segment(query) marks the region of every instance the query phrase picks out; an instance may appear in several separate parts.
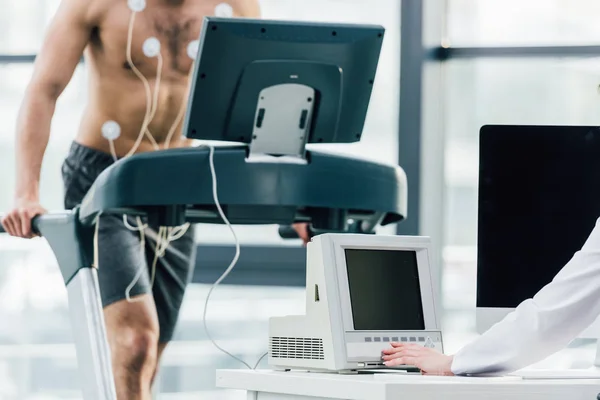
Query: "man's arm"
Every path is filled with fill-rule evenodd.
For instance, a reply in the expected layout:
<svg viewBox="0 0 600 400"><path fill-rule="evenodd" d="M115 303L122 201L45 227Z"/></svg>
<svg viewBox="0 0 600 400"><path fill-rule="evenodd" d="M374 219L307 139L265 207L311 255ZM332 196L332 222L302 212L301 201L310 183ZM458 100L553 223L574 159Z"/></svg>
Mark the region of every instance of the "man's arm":
<svg viewBox="0 0 600 400"><path fill-rule="evenodd" d="M2 221L3 226L12 236L31 237L31 220L34 216L46 212L39 203L39 181L43 156L48 143L51 123L57 99L69 82L89 40L93 26L89 17L91 0L63 0L46 34L41 50L36 59L33 76L27 88L20 110L17 123L16 152L16 180L15 207Z"/></svg>

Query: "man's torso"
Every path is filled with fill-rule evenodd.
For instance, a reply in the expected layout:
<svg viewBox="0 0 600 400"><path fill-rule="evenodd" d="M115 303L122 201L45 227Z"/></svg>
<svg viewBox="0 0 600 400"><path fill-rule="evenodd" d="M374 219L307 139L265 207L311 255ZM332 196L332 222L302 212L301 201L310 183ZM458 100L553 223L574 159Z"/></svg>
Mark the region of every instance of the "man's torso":
<svg viewBox="0 0 600 400"><path fill-rule="evenodd" d="M119 157L130 151L139 135L146 113L147 94L143 82L130 67L127 57L128 34L132 13L126 0L103 0L95 2L92 12L97 16L98 26L94 28L85 52L89 75L89 99L76 140L81 144L106 152L110 152L110 143L102 134L102 127L108 121L116 121L120 126L121 136L113 142ZM214 15L217 5L224 4L224 0L147 0L146 9L136 14L132 32L131 61L148 81L153 97L158 70L158 57L148 58L142 50L145 41L152 36L160 41L163 64L156 112L148 128L158 144L163 144L176 120L183 102L187 102L189 77L193 62L188 53L190 43L199 39L204 17ZM256 0L228 0L234 16L243 16ZM170 147L188 146L192 142L181 137L182 122L178 122ZM138 151L152 151L154 147L148 138L144 137Z"/></svg>

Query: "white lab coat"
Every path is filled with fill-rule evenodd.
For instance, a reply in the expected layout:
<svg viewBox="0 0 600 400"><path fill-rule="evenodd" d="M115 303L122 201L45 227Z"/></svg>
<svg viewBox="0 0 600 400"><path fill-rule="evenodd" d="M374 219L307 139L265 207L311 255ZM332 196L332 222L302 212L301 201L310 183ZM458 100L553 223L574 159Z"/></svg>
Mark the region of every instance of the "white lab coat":
<svg viewBox="0 0 600 400"><path fill-rule="evenodd" d="M455 355L451 369L455 375L476 374L500 374L512 372L535 363L564 348L585 329L590 326L600 314L600 219L580 251L578 251L549 284L544 287L531 299L523 301L513 312Z"/></svg>

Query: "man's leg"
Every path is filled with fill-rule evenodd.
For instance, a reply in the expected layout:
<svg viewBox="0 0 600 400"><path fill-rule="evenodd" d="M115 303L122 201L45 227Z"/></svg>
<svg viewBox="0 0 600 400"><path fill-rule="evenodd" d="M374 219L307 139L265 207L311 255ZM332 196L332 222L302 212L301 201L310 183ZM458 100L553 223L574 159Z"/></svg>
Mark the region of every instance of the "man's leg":
<svg viewBox="0 0 600 400"><path fill-rule="evenodd" d="M122 300L107 306L104 310L109 344L111 349L113 369L117 391L118 400L151 400L151 386L158 361L159 324L153 299L150 295L143 295L135 298L135 302L130 303L126 300Z"/></svg>
<svg viewBox="0 0 600 400"><path fill-rule="evenodd" d="M148 265L146 261L146 248L142 244L140 231L134 231L142 221L129 217L126 225L121 215L102 215L99 220L98 233L99 262L98 273L108 339L111 351L113 371L118 400L151 400L151 385L158 358L158 345L160 334L160 327L155 302L153 298Z"/></svg>
<svg viewBox="0 0 600 400"><path fill-rule="evenodd" d="M150 267L154 262L156 243L156 229L145 229L145 249L141 249L138 234L124 227L122 219L112 216L103 216L100 220L99 230L100 258L99 277L109 344L111 349L118 400L146 400L151 398L151 387L157 373L160 356L172 338L186 287L191 278L193 264L195 260L195 247L192 229L177 241L171 243L163 257L159 258L156 267L156 278L152 285ZM125 298L126 289L141 267L144 272L130 293L133 302L128 302ZM135 226L135 221L130 219L129 225Z"/></svg>
<svg viewBox="0 0 600 400"><path fill-rule="evenodd" d="M157 377L160 369L160 361L165 350L168 344L169 343L160 343L158 344L157 355L157 362L152 379L152 385L154 386Z"/></svg>
<svg viewBox="0 0 600 400"><path fill-rule="evenodd" d="M146 258L146 249L142 247L140 232L129 228L138 226L135 218L129 217L127 227L120 215L102 215L99 220L98 233L99 250L98 255L98 275L109 344L111 349L116 388L119 400L150 399L150 389L152 377L157 364L160 331L155 304L151 294L152 290ZM112 156L74 143L62 167L62 171L65 188L65 207L70 210L79 204L99 174L113 163ZM139 278L128 294L137 301L131 303L126 300L128 287L135 277ZM88 259L94 259L94 254L87 254Z"/></svg>
<svg viewBox="0 0 600 400"><path fill-rule="evenodd" d="M158 361L153 379L153 383L159 371L159 365L162 354L172 339L179 316L179 312L187 286L191 280L195 263L196 247L194 237L194 228L190 227L187 233L178 240L171 242L164 255L158 261L156 271L156 278L152 289L160 328L160 334L158 346ZM156 229L147 233L147 262L150 266L153 262L156 236Z"/></svg>

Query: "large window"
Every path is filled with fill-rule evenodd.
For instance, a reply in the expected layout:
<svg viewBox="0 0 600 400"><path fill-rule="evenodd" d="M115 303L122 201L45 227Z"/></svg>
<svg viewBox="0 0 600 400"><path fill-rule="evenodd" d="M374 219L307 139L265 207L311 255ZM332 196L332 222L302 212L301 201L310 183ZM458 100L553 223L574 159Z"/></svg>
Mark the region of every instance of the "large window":
<svg viewBox="0 0 600 400"><path fill-rule="evenodd" d="M68 316L66 292L50 250L43 240L23 241L1 236L0 241L0 377L0 399L79 399L79 381ZM347 146L328 146L332 150L395 164L397 160L398 136L399 3L395 0L378 0L367 2L356 0L261 0L264 18L381 24L387 31L364 136L361 143ZM33 55L39 50L45 30L60 0L0 0L0 157L0 213L11 207L14 188L14 139L16 118L22 97L32 71L31 63L16 63L8 56ZM304 289L267 286L224 286L215 292L208 314L210 331L221 345L252 363L267 349L267 321L270 316L302 313L304 309ZM220 353L207 341L201 319L208 286L192 285L187 293L174 343L167 349L157 387L164 399L204 398L209 399L246 398L242 393L225 393L215 389L215 368L239 368L236 363ZM76 133L87 97L87 74L85 66L81 64L58 104L42 172L41 196L44 206L53 210L62 208L62 187L60 165ZM278 237L276 226L235 228L243 244L298 246L296 241L285 242ZM231 244L232 239L228 230L219 226L203 226L198 231L198 241L205 246ZM223 270L227 267L230 257L222 260Z"/></svg>
<svg viewBox="0 0 600 400"><path fill-rule="evenodd" d="M475 334L476 251L477 231L478 147L479 128L486 124L516 124L597 125L599 120L600 96L598 89L600 81L600 58L586 56L587 49L578 45L597 45L600 40L600 29L594 18L600 11L599 4L594 1L533 0L528 1L470 0L448 0L447 31L444 41L450 48L450 58L442 62L444 85L438 90L444 97L445 186L443 194L444 204L444 253L443 294L445 310L445 327L452 342L452 348L458 348ZM541 52L546 56L533 57ZM458 58L452 58L452 54L459 54Z"/></svg>
<svg viewBox="0 0 600 400"><path fill-rule="evenodd" d="M0 5L2 12L0 15L0 54L11 54L15 55L30 54L36 53L40 48L43 38L44 31L58 6L61 0L24 0L16 2L5 0L1 0Z"/></svg>
<svg viewBox="0 0 600 400"><path fill-rule="evenodd" d="M595 20L600 12L600 4L593 0L503 0L446 0L448 8L448 39L452 46L492 46L515 45L568 45L597 44L600 39L600 27Z"/></svg>

